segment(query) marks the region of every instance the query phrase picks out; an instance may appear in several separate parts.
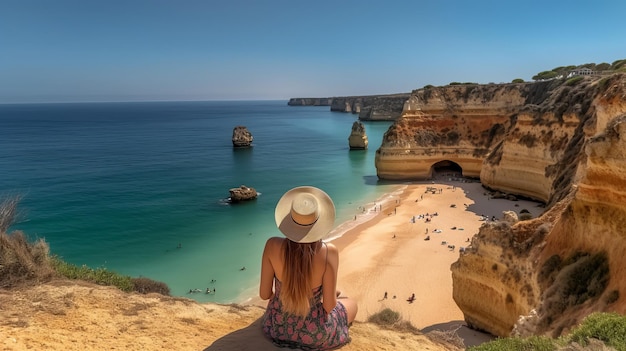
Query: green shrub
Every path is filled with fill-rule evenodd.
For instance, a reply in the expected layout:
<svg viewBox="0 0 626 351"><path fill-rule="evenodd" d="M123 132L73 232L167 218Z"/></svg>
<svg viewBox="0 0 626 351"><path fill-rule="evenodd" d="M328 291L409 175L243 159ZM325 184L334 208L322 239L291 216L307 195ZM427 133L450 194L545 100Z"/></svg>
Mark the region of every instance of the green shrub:
<svg viewBox="0 0 626 351"><path fill-rule="evenodd" d="M539 271L538 278L539 283L545 286L552 284L559 270L561 269L562 261L561 257L557 254L550 257L544 262Z"/></svg>
<svg viewBox="0 0 626 351"><path fill-rule="evenodd" d="M532 219L533 218L532 214L528 213L521 213L519 216L519 220L523 221Z"/></svg>
<svg viewBox="0 0 626 351"><path fill-rule="evenodd" d="M582 323L569 334L565 337L570 341L576 342L584 346L588 343L589 339L593 338L603 341L605 344L613 347L619 351L626 351L626 317L615 313L592 313Z"/></svg>
<svg viewBox="0 0 626 351"><path fill-rule="evenodd" d="M392 310L387 307L379 312L370 316L368 319L368 322L381 326L392 326L397 323L401 320L400 313Z"/></svg>
<svg viewBox="0 0 626 351"><path fill-rule="evenodd" d="M419 329L413 326L410 322L402 320L399 313L388 308L385 308L379 312L370 316L367 321L385 328L392 329L395 331L415 333L415 334L419 333Z"/></svg>
<svg viewBox="0 0 626 351"><path fill-rule="evenodd" d="M604 252L592 255L582 257L573 264L563 269L563 283L565 288L563 292L571 297L575 299L576 304L582 303L588 299L598 296L603 293L608 284L609 276L609 271L608 260Z"/></svg>
<svg viewBox="0 0 626 351"><path fill-rule="evenodd" d="M604 77L598 82L598 86L601 91L605 91L608 86L608 82L610 81L610 78L608 77Z"/></svg>
<svg viewBox="0 0 626 351"><path fill-rule="evenodd" d="M109 285L118 287L120 290L128 292L134 291L134 286L131 277L119 274L102 267L95 269L89 267L85 265L79 266L66 262L57 257L53 257L52 262L57 273L69 279L78 279L102 285Z"/></svg>
<svg viewBox="0 0 626 351"><path fill-rule="evenodd" d="M170 295L170 290L167 284L144 277L139 278L132 278L133 288L134 291L144 294L151 293L158 293L164 295Z"/></svg>
<svg viewBox="0 0 626 351"><path fill-rule="evenodd" d="M626 59L615 60L611 65L612 69L616 70L626 65Z"/></svg>
<svg viewBox="0 0 626 351"><path fill-rule="evenodd" d="M552 71L543 71L532 77L533 80L544 80L556 78L559 74L558 72Z"/></svg>
<svg viewBox="0 0 626 351"><path fill-rule="evenodd" d="M576 343L584 347L589 344L590 340L594 339L602 341L606 345L612 347L619 351L626 351L626 317L615 313L598 313L591 314L585 318L579 326L575 328L568 334L556 339L543 336L533 336L525 338L511 337L513 338L501 338L476 346L470 347L466 350L473 351L507 351L511 350L532 351L536 351L564 349L571 349L566 346ZM580 349L580 346L574 349Z"/></svg>
<svg viewBox="0 0 626 351"><path fill-rule="evenodd" d="M522 83L526 82L524 80L520 78L515 78L517 79L513 79L512 82L513 83Z"/></svg>
<svg viewBox="0 0 626 351"><path fill-rule="evenodd" d="M582 76L576 76L571 78L570 78L564 83L568 86L573 86L577 84L585 78Z"/></svg>
<svg viewBox="0 0 626 351"><path fill-rule="evenodd" d="M596 71L603 71L610 70L611 68L611 64L605 62L603 63L597 64L595 68Z"/></svg>
<svg viewBox="0 0 626 351"><path fill-rule="evenodd" d="M604 252L592 254L583 252L577 252L562 260L556 254L547 260L541 268L538 277L538 281L545 290L543 304L541 308L543 317L539 324L542 329L553 329L552 325L566 310L584 303L589 300L598 299L605 291L610 277L609 272L608 260Z"/></svg>
<svg viewBox="0 0 626 351"><path fill-rule="evenodd" d="M556 346L553 339L546 337L531 336L533 337L523 338L514 337L508 338L499 338L490 342L468 348L469 351L509 351L513 350L518 351L549 351L556 350Z"/></svg>
<svg viewBox="0 0 626 351"><path fill-rule="evenodd" d="M519 214L519 220L525 221L523 220L529 220L533 218L533 216L530 212L530 211L526 209L522 209Z"/></svg>

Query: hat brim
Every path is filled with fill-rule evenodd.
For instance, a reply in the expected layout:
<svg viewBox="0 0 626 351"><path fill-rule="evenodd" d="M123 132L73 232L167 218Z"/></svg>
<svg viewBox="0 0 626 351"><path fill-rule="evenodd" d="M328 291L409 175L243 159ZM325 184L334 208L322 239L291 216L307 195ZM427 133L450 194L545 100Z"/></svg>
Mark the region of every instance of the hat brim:
<svg viewBox="0 0 626 351"><path fill-rule="evenodd" d="M335 207L331 197L319 188L308 186L300 186L292 189L285 193L277 203L275 211L275 219L277 227L289 240L300 243L312 243L326 238L334 226L335 216ZM292 203L295 197L303 192L314 196L317 201L319 217L315 223L309 226L303 226L294 222L291 215L291 209Z"/></svg>

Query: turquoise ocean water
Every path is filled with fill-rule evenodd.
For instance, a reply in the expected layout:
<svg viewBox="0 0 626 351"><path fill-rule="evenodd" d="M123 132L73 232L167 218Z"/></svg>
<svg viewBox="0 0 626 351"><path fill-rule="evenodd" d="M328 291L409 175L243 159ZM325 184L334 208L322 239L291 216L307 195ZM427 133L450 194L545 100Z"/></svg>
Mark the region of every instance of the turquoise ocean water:
<svg viewBox="0 0 626 351"><path fill-rule="evenodd" d="M328 107L288 107L286 101L230 101L216 102L77 103L73 104L18 104L0 105L0 195L23 195L20 206L23 216L10 230L22 230L31 238L45 238L54 253L74 264L102 267L132 276L145 276L168 283L173 295L190 297L203 302L239 302L257 294L260 260L265 239L279 234L274 222L274 206L284 192L295 186L310 185L322 188L334 199L338 211L337 226L349 221L360 211L358 207L370 204L397 185L378 181L373 157L390 122L364 122L370 145L369 150L349 151L348 138L356 115L330 112ZM243 184L253 187L261 194L257 200L237 205L227 204L228 190ZM253 148L233 149L231 140L233 127L245 125L254 137ZM215 294L188 294L189 289L217 289Z"/></svg>

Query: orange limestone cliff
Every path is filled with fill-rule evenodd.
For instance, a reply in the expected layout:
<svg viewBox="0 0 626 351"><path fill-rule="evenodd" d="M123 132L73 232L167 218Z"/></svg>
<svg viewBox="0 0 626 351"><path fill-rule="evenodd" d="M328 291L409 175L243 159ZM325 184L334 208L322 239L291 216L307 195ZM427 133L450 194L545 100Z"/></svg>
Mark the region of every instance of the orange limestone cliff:
<svg viewBox="0 0 626 351"><path fill-rule="evenodd" d="M525 102L519 87L512 85L503 85L483 86L460 86L436 87L414 91L406 102L400 119L396 121L384 135L381 147L377 150L375 162L379 178L396 180L415 179L427 179L432 177L435 169L442 168L460 171L463 175L479 178L483 161L491 149L503 139L505 131L509 128L511 115Z"/></svg>
<svg viewBox="0 0 626 351"><path fill-rule="evenodd" d="M584 127L590 118L597 118L596 106L591 103L601 77L587 77L569 84L564 79L531 83L475 85L460 85L426 88L414 91L405 104L402 116L385 134L375 160L378 177L382 179L407 180L422 180L431 178L436 173L459 173L464 176L479 178L486 187L508 193L513 193L548 203L563 179L569 181L571 174L566 171L581 153L580 129ZM604 115L614 115L614 111L608 108Z"/></svg>
<svg viewBox="0 0 626 351"><path fill-rule="evenodd" d="M607 77L590 77L568 85L566 81L548 82L549 88L540 100L525 106L517 113L505 135L485 158L480 176L486 186L545 200L549 204L546 212L539 218L511 223L503 221L483 225L465 251L451 267L453 282L453 297L471 326L500 336L544 334L558 336L574 327L588 314L598 311L614 311L626 314L626 281L622 279L626 270L626 146L626 75L617 74Z"/></svg>

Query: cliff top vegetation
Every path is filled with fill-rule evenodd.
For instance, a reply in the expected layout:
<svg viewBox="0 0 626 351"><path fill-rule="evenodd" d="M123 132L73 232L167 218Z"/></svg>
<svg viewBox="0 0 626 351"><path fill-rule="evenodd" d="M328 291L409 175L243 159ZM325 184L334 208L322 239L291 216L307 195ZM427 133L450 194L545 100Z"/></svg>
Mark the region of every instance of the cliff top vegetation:
<svg viewBox="0 0 626 351"><path fill-rule="evenodd" d="M575 71L580 71L584 69L589 69L595 74L622 72L626 72L626 59L619 59L610 64L604 62L599 64L593 63L588 63L580 65L572 65L556 67L550 70L540 72L531 78L534 80L547 80L562 77L566 77Z"/></svg>

